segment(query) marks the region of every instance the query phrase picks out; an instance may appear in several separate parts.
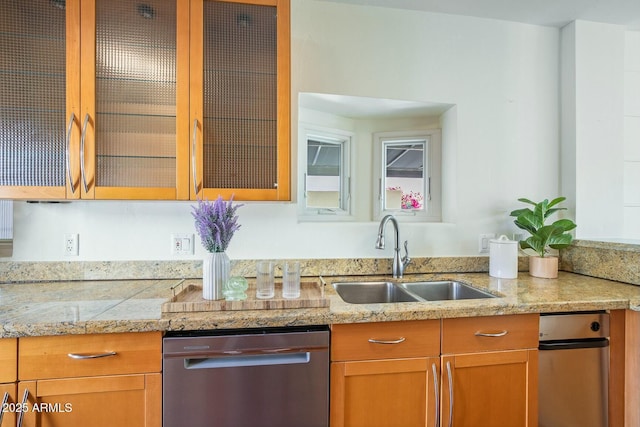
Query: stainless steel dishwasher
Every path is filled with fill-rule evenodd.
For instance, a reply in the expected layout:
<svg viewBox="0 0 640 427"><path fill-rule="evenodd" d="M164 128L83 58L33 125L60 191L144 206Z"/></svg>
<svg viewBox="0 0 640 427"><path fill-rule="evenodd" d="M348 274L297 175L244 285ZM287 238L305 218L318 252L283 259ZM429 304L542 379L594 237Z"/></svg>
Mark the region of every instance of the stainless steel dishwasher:
<svg viewBox="0 0 640 427"><path fill-rule="evenodd" d="M302 327L215 331L168 334L163 341L163 427L328 427L329 375L329 329L325 326L312 327Z"/></svg>
<svg viewBox="0 0 640 427"><path fill-rule="evenodd" d="M539 368L539 427L608 427L609 332L609 315L604 312L581 312L577 313L543 314L540 318Z"/></svg>

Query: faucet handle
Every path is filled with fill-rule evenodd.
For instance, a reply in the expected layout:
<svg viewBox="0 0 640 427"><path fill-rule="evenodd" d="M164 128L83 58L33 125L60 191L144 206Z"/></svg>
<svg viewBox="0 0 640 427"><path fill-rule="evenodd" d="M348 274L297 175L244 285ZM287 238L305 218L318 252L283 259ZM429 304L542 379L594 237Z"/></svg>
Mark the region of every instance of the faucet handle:
<svg viewBox="0 0 640 427"><path fill-rule="evenodd" d="M408 247L408 241L406 240L405 239L404 244L405 255L402 260L402 261L405 266L410 263L411 259L409 256Z"/></svg>

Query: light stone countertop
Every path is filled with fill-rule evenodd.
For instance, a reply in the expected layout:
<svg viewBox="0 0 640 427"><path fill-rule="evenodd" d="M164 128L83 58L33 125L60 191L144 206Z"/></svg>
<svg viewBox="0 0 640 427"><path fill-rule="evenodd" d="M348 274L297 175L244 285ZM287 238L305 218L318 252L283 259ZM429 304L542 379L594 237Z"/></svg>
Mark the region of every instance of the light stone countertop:
<svg viewBox="0 0 640 427"><path fill-rule="evenodd" d="M173 288L190 283L199 284L199 279L162 279L140 280L39 282L35 283L0 284L0 337L7 337L94 333L193 330L390 321L532 313L592 310L631 309L640 310L640 287L623 283L561 271L558 279L538 279L520 271L518 279L499 279L491 277L486 273L429 273L405 275L403 281L416 281L449 279L462 281L500 296L492 299L357 305L344 303L331 286L332 282L363 280L389 280L391 276L340 276L326 277L325 296L331 301L328 308L272 310L222 311L186 313L162 313L161 305L174 295Z"/></svg>

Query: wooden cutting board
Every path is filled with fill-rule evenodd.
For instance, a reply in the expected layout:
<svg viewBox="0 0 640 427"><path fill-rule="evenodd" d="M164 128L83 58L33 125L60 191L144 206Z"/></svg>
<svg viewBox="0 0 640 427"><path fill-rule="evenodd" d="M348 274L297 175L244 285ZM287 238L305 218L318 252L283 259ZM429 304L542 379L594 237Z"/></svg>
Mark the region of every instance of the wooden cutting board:
<svg viewBox="0 0 640 427"><path fill-rule="evenodd" d="M186 285L180 292L162 305L162 313L217 311L246 310L315 308L329 307L329 300L325 298L322 284L316 280L308 281L302 280L300 297L296 299L282 299L282 288L281 283L276 282L275 297L270 299L256 299L255 281L250 281L246 292L247 299L240 301L214 300L205 300L202 296L202 286L195 284Z"/></svg>

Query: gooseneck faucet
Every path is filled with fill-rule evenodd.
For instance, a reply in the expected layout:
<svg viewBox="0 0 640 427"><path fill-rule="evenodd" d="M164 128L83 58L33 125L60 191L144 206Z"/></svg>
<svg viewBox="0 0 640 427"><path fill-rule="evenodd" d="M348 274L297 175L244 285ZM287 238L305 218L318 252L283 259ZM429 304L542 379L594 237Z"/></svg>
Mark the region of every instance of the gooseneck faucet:
<svg viewBox="0 0 640 427"><path fill-rule="evenodd" d="M400 255L400 249L399 226L396 218L392 215L386 215L380 222L376 244L376 249L384 249L385 245L384 234L386 225L390 220L394 227L395 244L392 271L393 278L402 278L405 267L409 264L411 260L408 254L407 241L404 242L405 256L401 258Z"/></svg>

